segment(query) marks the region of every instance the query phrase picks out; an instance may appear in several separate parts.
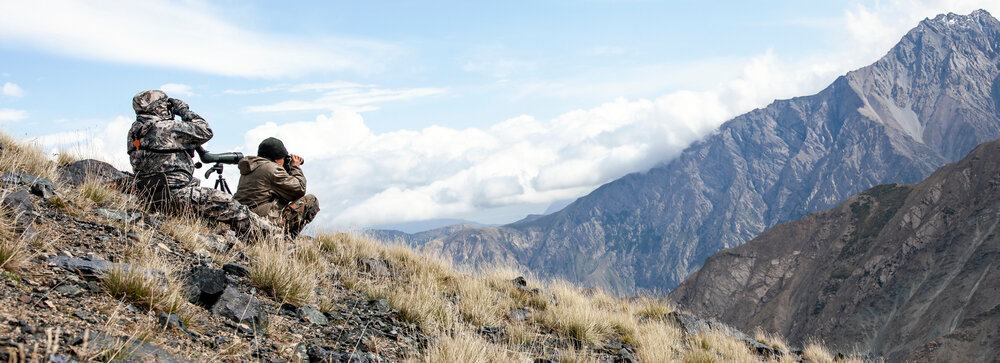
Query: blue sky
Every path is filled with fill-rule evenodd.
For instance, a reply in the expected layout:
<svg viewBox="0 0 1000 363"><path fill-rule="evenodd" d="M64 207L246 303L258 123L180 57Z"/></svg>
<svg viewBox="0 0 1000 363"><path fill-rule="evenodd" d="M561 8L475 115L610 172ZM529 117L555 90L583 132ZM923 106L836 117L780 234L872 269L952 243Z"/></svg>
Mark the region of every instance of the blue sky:
<svg viewBox="0 0 1000 363"><path fill-rule="evenodd" d="M641 171L668 159L730 117L778 99L816 92L840 74L874 61L921 19L948 11L964 14L981 7L998 14L998 6L986 1L774 1L769 3L669 1L516 1L500 2L324 1L302 2L232 1L106 2L39 1L28 4L0 3L0 129L14 136L37 140L49 153L64 150L99 157L127 170L123 135L133 117L129 100L140 90L160 88L185 101L212 124L216 136L208 145L213 151L242 150L252 155L257 142L270 135L282 138L291 151L305 157L310 191L318 196L324 209L316 223L319 228L362 228L370 225L439 218L463 218L499 224L543 211L552 202L575 198L629 172Z"/></svg>

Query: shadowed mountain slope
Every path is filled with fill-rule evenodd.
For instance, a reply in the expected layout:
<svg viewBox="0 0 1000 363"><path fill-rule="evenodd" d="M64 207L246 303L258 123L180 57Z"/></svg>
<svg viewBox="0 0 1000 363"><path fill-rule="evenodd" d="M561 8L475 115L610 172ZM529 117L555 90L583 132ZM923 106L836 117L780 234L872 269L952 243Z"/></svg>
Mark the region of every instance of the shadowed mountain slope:
<svg viewBox="0 0 1000 363"><path fill-rule="evenodd" d="M771 228L750 242L710 257L701 268L670 294L670 298L691 311L716 318L744 329L758 326L787 335L792 342L818 336L837 348L858 347L894 361L995 361L1000 354L1000 268L1000 237L997 233L1000 218L1000 140L982 144L962 160L942 168L917 185L890 184L877 186L850 198L837 207Z"/></svg>

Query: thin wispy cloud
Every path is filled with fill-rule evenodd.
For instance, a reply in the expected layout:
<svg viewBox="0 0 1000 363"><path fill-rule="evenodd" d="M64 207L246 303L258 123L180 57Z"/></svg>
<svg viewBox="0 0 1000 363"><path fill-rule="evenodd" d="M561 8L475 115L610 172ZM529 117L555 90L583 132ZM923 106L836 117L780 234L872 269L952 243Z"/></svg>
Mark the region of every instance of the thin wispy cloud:
<svg viewBox="0 0 1000 363"><path fill-rule="evenodd" d="M445 89L428 87L404 89L384 89L369 85L363 85L345 82L335 82L333 83L311 84L302 84L288 87L281 90L289 93L316 92L322 93L317 97L305 100L299 99L282 101L271 104L247 107L245 111L250 112L271 112L335 110L348 108L357 111L365 111L377 109L379 103L407 100L436 95L444 93Z"/></svg>
<svg viewBox="0 0 1000 363"><path fill-rule="evenodd" d="M163 85L158 88L167 94L174 97L181 96L195 96L192 87L184 84L168 83Z"/></svg>
<svg viewBox="0 0 1000 363"><path fill-rule="evenodd" d="M27 118L28 116L27 112L23 110L9 109L0 109L0 122L8 122L19 121Z"/></svg>
<svg viewBox="0 0 1000 363"><path fill-rule="evenodd" d="M24 93L23 89L18 85L14 83L9 82L5 82L2 88L2 93L4 96L17 97L23 97Z"/></svg>
<svg viewBox="0 0 1000 363"><path fill-rule="evenodd" d="M61 55L87 59L191 70L213 74L256 78L299 75L320 71L369 71L381 64L380 60L389 59L400 52L397 46L375 41L325 37L321 38L293 37L246 29L218 15L224 11L193 1L177 2L157 0L140 2L128 1L81 2L68 0L49 0L28 2L0 1L0 42Z"/></svg>

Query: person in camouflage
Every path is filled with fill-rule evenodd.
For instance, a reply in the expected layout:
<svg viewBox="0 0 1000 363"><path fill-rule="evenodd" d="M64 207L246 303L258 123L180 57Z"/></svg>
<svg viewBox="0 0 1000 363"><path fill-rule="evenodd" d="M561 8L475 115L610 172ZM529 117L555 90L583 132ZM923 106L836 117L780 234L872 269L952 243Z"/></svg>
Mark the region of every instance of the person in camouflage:
<svg viewBox="0 0 1000 363"><path fill-rule="evenodd" d="M280 232L280 230L225 193L214 189L200 187L200 180L193 177L194 166L193 157L195 149L213 137L213 133L207 122L197 114L191 111L186 103L178 99L169 98L164 92L157 90L139 92L133 99L133 108L136 113L136 119L128 133L128 153L135 176L136 191L156 207L192 211L205 218L212 219L228 224L240 235L260 235Z"/></svg>
<svg viewBox="0 0 1000 363"><path fill-rule="evenodd" d="M320 209L316 197L306 193L306 180L300 166L303 162L303 158L288 153L281 140L271 137L261 142L258 148L257 156L247 156L237 164L241 174L238 187L234 198L240 202L251 207L253 212L269 219L272 223L284 227L287 234L294 239L307 224L312 221Z"/></svg>

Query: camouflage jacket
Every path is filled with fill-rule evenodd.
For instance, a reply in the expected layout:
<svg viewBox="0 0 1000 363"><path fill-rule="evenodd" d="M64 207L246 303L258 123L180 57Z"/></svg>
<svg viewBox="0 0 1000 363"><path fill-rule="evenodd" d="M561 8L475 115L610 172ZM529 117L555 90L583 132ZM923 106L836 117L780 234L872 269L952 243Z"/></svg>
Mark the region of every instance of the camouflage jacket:
<svg viewBox="0 0 1000 363"><path fill-rule="evenodd" d="M193 175L194 167L192 158L195 148L205 143L213 137L213 132L206 121L193 112L186 112L180 120L149 114L138 114L128 134L128 152L134 173L140 178L152 176L160 173L165 174L169 188L174 188L201 183Z"/></svg>
<svg viewBox="0 0 1000 363"><path fill-rule="evenodd" d="M248 206L258 215L275 219L282 208L290 202L303 197L306 192L306 180L300 167L292 166L288 172L280 165L263 157L253 156L248 156L239 161L238 166L241 175L238 187L234 198L241 203Z"/></svg>

